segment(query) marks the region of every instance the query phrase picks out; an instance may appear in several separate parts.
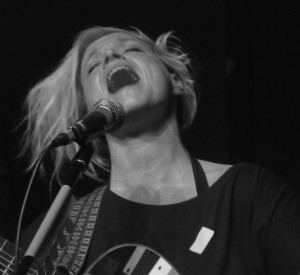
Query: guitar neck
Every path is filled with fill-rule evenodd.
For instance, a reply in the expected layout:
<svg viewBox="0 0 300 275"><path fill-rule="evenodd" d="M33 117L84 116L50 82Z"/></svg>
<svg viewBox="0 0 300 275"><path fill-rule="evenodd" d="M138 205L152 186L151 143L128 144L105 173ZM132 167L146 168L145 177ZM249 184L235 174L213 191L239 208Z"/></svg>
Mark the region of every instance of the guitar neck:
<svg viewBox="0 0 300 275"><path fill-rule="evenodd" d="M14 254L14 245L8 241L1 237L0 238L0 274L7 275L13 275L15 271L15 267L14 260L15 259ZM27 273L29 275L37 275L38 273L38 265L34 263L33 263L31 267ZM22 251L21 254L23 255Z"/></svg>

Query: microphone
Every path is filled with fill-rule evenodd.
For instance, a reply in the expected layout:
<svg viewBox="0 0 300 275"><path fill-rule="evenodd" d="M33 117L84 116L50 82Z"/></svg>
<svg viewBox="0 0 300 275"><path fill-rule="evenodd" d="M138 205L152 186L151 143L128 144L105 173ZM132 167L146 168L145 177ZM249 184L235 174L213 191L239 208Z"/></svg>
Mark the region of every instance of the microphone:
<svg viewBox="0 0 300 275"><path fill-rule="evenodd" d="M53 147L57 147L69 144L74 141L78 143L79 145L84 144L89 136L98 132L111 132L115 131L119 129L123 123L125 119L125 112L121 104L117 102L110 100L106 99L102 99L97 102L94 106L92 111L81 119L74 123L63 132L59 134L52 140L51 144Z"/></svg>

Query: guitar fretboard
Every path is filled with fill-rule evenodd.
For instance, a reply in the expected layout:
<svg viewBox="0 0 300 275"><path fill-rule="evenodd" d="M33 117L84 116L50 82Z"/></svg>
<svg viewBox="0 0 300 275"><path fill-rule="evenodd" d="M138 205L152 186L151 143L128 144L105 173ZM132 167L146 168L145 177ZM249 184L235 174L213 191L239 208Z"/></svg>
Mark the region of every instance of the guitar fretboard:
<svg viewBox="0 0 300 275"><path fill-rule="evenodd" d="M15 259L14 254L14 245L9 242L1 237L0 238L0 274L7 275L13 275L15 271L15 267L14 260ZM37 265L33 263L31 267L27 273L29 275L38 275L38 265Z"/></svg>

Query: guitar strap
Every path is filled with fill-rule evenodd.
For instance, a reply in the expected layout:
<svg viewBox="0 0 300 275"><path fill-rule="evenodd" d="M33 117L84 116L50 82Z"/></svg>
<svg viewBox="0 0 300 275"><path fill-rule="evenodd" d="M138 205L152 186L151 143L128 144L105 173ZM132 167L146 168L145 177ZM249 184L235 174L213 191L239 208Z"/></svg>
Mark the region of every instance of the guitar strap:
<svg viewBox="0 0 300 275"><path fill-rule="evenodd" d="M93 232L101 202L103 194L107 186L106 185L96 189L88 195L78 200L64 224L63 229L54 243L44 265L40 269L38 274L50 275L63 274L78 275L83 265L89 246Z"/></svg>

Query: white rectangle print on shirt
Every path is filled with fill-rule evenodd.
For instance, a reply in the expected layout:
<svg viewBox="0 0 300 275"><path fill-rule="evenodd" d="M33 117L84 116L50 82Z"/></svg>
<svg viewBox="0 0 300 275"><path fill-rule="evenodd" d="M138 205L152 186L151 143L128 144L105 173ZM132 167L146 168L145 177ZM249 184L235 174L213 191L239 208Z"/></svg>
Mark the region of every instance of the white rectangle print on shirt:
<svg viewBox="0 0 300 275"><path fill-rule="evenodd" d="M190 250L196 253L201 254L202 254L204 250L210 241L214 234L214 231L208 228L204 227L202 227L197 236L196 239L193 244L190 248Z"/></svg>

